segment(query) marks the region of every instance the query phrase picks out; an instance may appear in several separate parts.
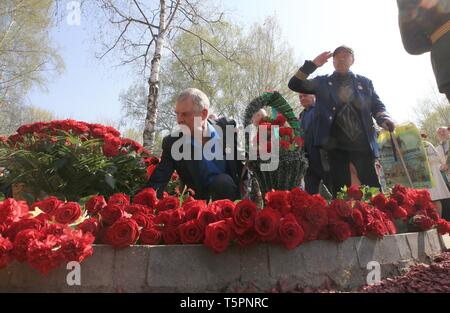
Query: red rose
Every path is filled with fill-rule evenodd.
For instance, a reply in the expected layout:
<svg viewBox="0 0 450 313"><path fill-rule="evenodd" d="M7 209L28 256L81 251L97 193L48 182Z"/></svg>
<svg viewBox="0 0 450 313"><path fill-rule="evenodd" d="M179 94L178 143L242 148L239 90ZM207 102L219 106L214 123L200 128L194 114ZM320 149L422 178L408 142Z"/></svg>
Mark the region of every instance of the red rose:
<svg viewBox="0 0 450 313"><path fill-rule="evenodd" d="M203 232L198 223L196 220L192 220L182 224L178 227L180 235L181 242L184 244L196 244L201 242L203 238Z"/></svg>
<svg viewBox="0 0 450 313"><path fill-rule="evenodd" d="M363 196L363 194L361 190L359 185L353 185L347 190L347 194L350 199L359 200L361 200Z"/></svg>
<svg viewBox="0 0 450 313"><path fill-rule="evenodd" d="M304 241L314 241L318 239L319 234L322 227L319 227L308 222L304 220L300 220L302 221L297 221L298 223L301 227L303 231L304 235Z"/></svg>
<svg viewBox="0 0 450 313"><path fill-rule="evenodd" d="M178 197L172 196L168 196L159 201L157 205L156 206L156 210L159 212L167 210L175 210L179 208L180 206L180 202Z"/></svg>
<svg viewBox="0 0 450 313"><path fill-rule="evenodd" d="M174 226L168 226L170 227L165 227L162 232L163 239L165 244L168 245L172 245L181 243L180 234L178 227Z"/></svg>
<svg viewBox="0 0 450 313"><path fill-rule="evenodd" d="M281 126L284 126L287 120L284 116L279 113L278 114L276 118L273 122L273 124Z"/></svg>
<svg viewBox="0 0 450 313"><path fill-rule="evenodd" d="M280 143L280 147L285 150L289 150L290 148L291 143L290 142L285 140L281 140Z"/></svg>
<svg viewBox="0 0 450 313"><path fill-rule="evenodd" d="M13 246L13 245L9 239L5 238L3 238L0 234L0 269L7 267L13 260L12 254Z"/></svg>
<svg viewBox="0 0 450 313"><path fill-rule="evenodd" d="M146 228L142 229L140 237L140 240L141 244L148 245L156 245L160 244L162 237L162 232L153 227L149 227L151 228Z"/></svg>
<svg viewBox="0 0 450 313"><path fill-rule="evenodd" d="M144 205L152 209L156 207L158 201L156 191L152 188L145 188L134 196L133 203L135 204L139 204Z"/></svg>
<svg viewBox="0 0 450 313"><path fill-rule="evenodd" d="M191 200L193 201L184 202L182 208L185 213L185 217L187 221L188 220L196 219L200 210L205 209L206 209L207 206L205 201L203 200Z"/></svg>
<svg viewBox="0 0 450 313"><path fill-rule="evenodd" d="M387 200L384 194L382 193L379 194L371 198L371 201L372 205L376 206L378 209L383 210L384 210Z"/></svg>
<svg viewBox="0 0 450 313"><path fill-rule="evenodd" d="M93 254L93 250L92 245L95 239L95 237L90 233L84 233L80 231L67 230L64 236L61 237L61 245L60 252L63 256L66 261L72 261L81 262Z"/></svg>
<svg viewBox="0 0 450 313"><path fill-rule="evenodd" d="M297 222L295 218L292 214L289 214L280 220L279 229L279 233L280 239L284 246L288 249L293 249L299 245L304 241L304 232L301 226Z"/></svg>
<svg viewBox="0 0 450 313"><path fill-rule="evenodd" d="M19 232L15 237L14 242L14 247L12 253L15 258L20 262L25 262L27 259L27 255L28 247L31 241L39 239L43 239L43 236L38 230L34 229L24 229Z"/></svg>
<svg viewBox="0 0 450 313"><path fill-rule="evenodd" d="M342 242L348 239L352 235L350 227L347 223L341 221L341 222L338 223L333 225L329 225L328 229L331 237L333 239L337 242Z"/></svg>
<svg viewBox="0 0 450 313"><path fill-rule="evenodd" d="M255 220L255 227L254 225L255 230L259 236L263 241L273 241L276 237L278 232L278 228L279 222L281 217L279 212L272 209L272 208L267 207L257 213Z"/></svg>
<svg viewBox="0 0 450 313"><path fill-rule="evenodd" d="M212 211L210 207L206 207L208 208L201 209L198 214L197 217L196 222L197 220L198 225L201 229L205 229L205 227L209 224L217 221L216 214Z"/></svg>
<svg viewBox="0 0 450 313"><path fill-rule="evenodd" d="M26 218L13 223L6 232L5 235L13 242L14 242L16 235L21 231L27 229L32 229L39 230L43 227L44 223L38 219L32 218Z"/></svg>
<svg viewBox="0 0 450 313"><path fill-rule="evenodd" d="M254 229L252 228L251 228L247 230L242 234L237 236L236 238L237 242L240 246L245 247L249 246L257 242L258 240L258 235Z"/></svg>
<svg viewBox="0 0 450 313"><path fill-rule="evenodd" d="M106 242L115 248L124 248L129 246L135 244L139 237L140 236L139 231L139 227L137 223L132 219L122 217L115 222L112 226L107 229L106 234Z"/></svg>
<svg viewBox="0 0 450 313"><path fill-rule="evenodd" d="M100 210L104 208L107 204L104 197L101 195L97 196L93 196L86 202L85 207L89 215L93 216L98 214L100 211Z"/></svg>
<svg viewBox="0 0 450 313"><path fill-rule="evenodd" d="M47 214L51 216L55 215L56 210L59 206L63 204L63 202L57 198L53 196L52 196L42 200L44 201L35 202L31 207L34 211L35 207L37 207L42 211Z"/></svg>
<svg viewBox="0 0 450 313"><path fill-rule="evenodd" d="M402 207L398 207L392 212L392 216L396 219L403 219L407 217L408 216L408 212L403 208Z"/></svg>
<svg viewBox="0 0 450 313"><path fill-rule="evenodd" d="M119 149L122 143L121 140L113 135L109 134L105 134L103 140L104 138L103 151L104 155L108 157L113 157L118 155L119 151Z"/></svg>
<svg viewBox="0 0 450 313"><path fill-rule="evenodd" d="M174 209L176 210L171 209L173 210L163 211L169 213L169 217L168 224L170 226L178 226L183 223L185 222L185 212L181 209Z"/></svg>
<svg viewBox="0 0 450 313"><path fill-rule="evenodd" d="M248 229L253 227L256 214L256 204L250 200L246 199L237 203L233 212L233 219L235 232L238 234L242 234Z"/></svg>
<svg viewBox="0 0 450 313"><path fill-rule="evenodd" d="M266 193L265 197L267 205L268 206L280 212L283 217L291 211L290 198L290 192L288 191L272 191L267 193Z"/></svg>
<svg viewBox="0 0 450 313"><path fill-rule="evenodd" d="M319 228L326 225L328 222L327 210L321 205L323 204L314 203L314 204L310 206L305 208L305 217L311 224L316 226Z"/></svg>
<svg viewBox="0 0 450 313"><path fill-rule="evenodd" d="M102 209L101 208L100 215L102 224L107 225L111 225L120 218L124 216L124 210L122 205L107 205L107 206Z"/></svg>
<svg viewBox="0 0 450 313"><path fill-rule="evenodd" d="M27 253L27 259L30 266L40 271L43 275L47 275L52 269L59 267L63 259L63 257L58 249L55 249L60 245L60 240L53 235L49 235L43 240L32 240L29 245Z"/></svg>
<svg viewBox="0 0 450 313"><path fill-rule="evenodd" d="M81 223L77 225L76 229L80 230L84 233L90 233L96 237L98 235L99 229L99 224L97 219L95 218L88 218Z"/></svg>
<svg viewBox="0 0 450 313"><path fill-rule="evenodd" d="M353 209L352 208L349 203L341 199L335 199L337 200L333 200L330 205L330 210L335 210L340 217L345 218L350 217L352 214Z"/></svg>
<svg viewBox="0 0 450 313"><path fill-rule="evenodd" d="M129 214L133 215L136 214L142 214L147 215L151 213L149 209L144 205L138 204L130 204L125 207L125 211Z"/></svg>
<svg viewBox="0 0 450 313"><path fill-rule="evenodd" d="M235 207L235 203L232 201L228 199L223 199L225 200L219 200L215 201L210 204L211 210L215 213L218 218L219 219L232 218L233 214L233 211Z"/></svg>
<svg viewBox="0 0 450 313"><path fill-rule="evenodd" d="M124 207L130 204L130 198L128 195L120 193L119 193L111 196L108 200L108 205L120 205Z"/></svg>
<svg viewBox="0 0 450 313"><path fill-rule="evenodd" d="M131 218L135 220L140 227L145 228L149 228L153 223L149 216L146 215L141 213L135 213Z"/></svg>
<svg viewBox="0 0 450 313"><path fill-rule="evenodd" d="M397 232L397 230L395 224L391 221L393 220L387 219L383 219L384 223L387 230L387 233L390 235L396 234Z"/></svg>
<svg viewBox="0 0 450 313"><path fill-rule="evenodd" d="M230 225L224 220L209 224L206 228L205 233L205 239L204 244L215 252L213 253L220 253L226 250L230 243L231 238L232 234Z"/></svg>
<svg viewBox="0 0 450 313"><path fill-rule="evenodd" d="M55 214L55 221L61 224L70 224L74 222L82 215L82 211L80 205L76 202L68 202L61 205L56 209Z"/></svg>
<svg viewBox="0 0 450 313"><path fill-rule="evenodd" d="M384 223L382 220L374 219L374 220L370 222L367 226L367 229L368 235L371 235L380 239L382 239L388 232Z"/></svg>
<svg viewBox="0 0 450 313"><path fill-rule="evenodd" d="M364 217L360 210L356 209L354 209L352 213L352 220L355 225L360 227L364 225Z"/></svg>
<svg viewBox="0 0 450 313"><path fill-rule="evenodd" d="M439 219L439 220L437 224L437 229L439 234L442 235L446 235L444 234L449 233L450 235L450 222L447 221L443 219Z"/></svg>
<svg viewBox="0 0 450 313"><path fill-rule="evenodd" d="M293 129L289 127L280 127L279 132L280 137L281 137L285 136L290 137L293 135Z"/></svg>

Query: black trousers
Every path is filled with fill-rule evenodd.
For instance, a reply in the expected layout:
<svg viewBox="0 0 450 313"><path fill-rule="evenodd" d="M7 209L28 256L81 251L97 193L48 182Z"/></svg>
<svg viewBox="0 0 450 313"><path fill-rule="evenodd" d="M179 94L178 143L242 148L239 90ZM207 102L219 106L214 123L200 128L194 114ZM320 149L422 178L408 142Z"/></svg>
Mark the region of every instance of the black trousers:
<svg viewBox="0 0 450 313"><path fill-rule="evenodd" d="M342 187L351 185L351 178L349 166L350 162L355 166L361 184L380 188L379 182L374 165L374 158L371 152L348 151L344 150L335 149L328 151L328 160L330 168L330 177L333 195L335 195L340 191Z"/></svg>

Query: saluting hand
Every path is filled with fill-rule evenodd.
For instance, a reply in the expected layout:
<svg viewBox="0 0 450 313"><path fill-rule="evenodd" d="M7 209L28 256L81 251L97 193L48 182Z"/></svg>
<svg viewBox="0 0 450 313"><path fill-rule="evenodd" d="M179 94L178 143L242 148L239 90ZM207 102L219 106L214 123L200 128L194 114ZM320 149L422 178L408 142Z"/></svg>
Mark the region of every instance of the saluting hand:
<svg viewBox="0 0 450 313"><path fill-rule="evenodd" d="M322 53L313 60L313 62L317 67L321 67L322 66L329 61L327 60L329 59L334 55L329 51L327 51Z"/></svg>

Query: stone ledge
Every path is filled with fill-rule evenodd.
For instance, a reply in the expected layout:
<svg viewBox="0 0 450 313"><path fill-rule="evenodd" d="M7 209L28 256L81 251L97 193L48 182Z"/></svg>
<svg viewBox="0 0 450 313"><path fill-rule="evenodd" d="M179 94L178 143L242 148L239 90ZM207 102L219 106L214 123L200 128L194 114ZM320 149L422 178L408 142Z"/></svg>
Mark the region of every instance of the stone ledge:
<svg viewBox="0 0 450 313"><path fill-rule="evenodd" d="M342 243L327 241L308 242L293 250L287 250L280 246L265 244L244 248L233 246L220 255L216 255L202 245L146 246L134 246L121 250L116 250L104 245L95 245L93 255L81 264L81 286L67 286L66 275L70 272L63 266L51 272L46 278L26 264L15 263L0 271L0 292L171 292L215 292L230 291L230 286L251 283L259 290L267 290L279 281L289 284L299 284L312 287L319 287L325 284L348 291L365 285L367 273L367 262L374 261L380 263L382 279L405 271L410 266L419 262L427 262L434 256L447 249L449 238L439 236L435 230L420 233L411 233L387 236L382 240L374 240L363 237L350 238Z"/></svg>

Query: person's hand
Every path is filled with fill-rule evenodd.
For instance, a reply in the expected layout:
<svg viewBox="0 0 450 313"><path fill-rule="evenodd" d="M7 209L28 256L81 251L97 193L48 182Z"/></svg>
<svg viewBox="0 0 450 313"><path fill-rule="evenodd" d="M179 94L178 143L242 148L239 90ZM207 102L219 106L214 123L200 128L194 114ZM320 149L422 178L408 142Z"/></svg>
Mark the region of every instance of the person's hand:
<svg viewBox="0 0 450 313"><path fill-rule="evenodd" d="M390 132L393 132L395 128L395 125L393 121L389 119L387 119L381 124L382 128Z"/></svg>
<svg viewBox="0 0 450 313"><path fill-rule="evenodd" d="M442 172L446 172L450 169L449 168L447 164L442 164L440 167L440 171Z"/></svg>
<svg viewBox="0 0 450 313"><path fill-rule="evenodd" d="M322 53L313 60L313 62L317 67L321 67L322 66L329 61L327 60L329 59L334 55L329 51L327 51Z"/></svg>

